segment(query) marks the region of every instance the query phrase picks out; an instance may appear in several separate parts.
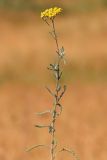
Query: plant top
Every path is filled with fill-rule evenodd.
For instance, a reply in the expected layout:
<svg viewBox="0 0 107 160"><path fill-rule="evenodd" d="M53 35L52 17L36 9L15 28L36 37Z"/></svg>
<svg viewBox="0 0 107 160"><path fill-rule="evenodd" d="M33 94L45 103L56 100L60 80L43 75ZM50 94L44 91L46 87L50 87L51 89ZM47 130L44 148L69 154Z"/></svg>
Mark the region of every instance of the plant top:
<svg viewBox="0 0 107 160"><path fill-rule="evenodd" d="M56 16L62 12L62 8L54 7L52 8L46 9L45 11L41 12L41 18L45 19L43 18L47 19L46 18L52 19L56 17Z"/></svg>

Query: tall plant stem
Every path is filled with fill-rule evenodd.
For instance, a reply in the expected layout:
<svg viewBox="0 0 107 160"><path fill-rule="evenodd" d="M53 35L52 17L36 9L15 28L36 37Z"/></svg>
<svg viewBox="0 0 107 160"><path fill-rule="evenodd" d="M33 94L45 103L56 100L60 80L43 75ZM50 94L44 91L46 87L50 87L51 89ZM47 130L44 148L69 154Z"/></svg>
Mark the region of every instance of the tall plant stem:
<svg viewBox="0 0 107 160"><path fill-rule="evenodd" d="M52 120L52 125L51 123L52 129L52 133L51 148L51 160L54 160L55 158L55 150L57 146L56 142L55 141L55 125L57 113L57 109L58 101L59 92L57 88L58 88L60 81L59 83L60 77L59 79L60 75L59 76L60 72L60 62L59 49L58 38L57 37L55 25L54 20L53 18L52 21L53 34L56 45L57 51L56 52L58 53L57 68L57 78L56 83L55 96L55 100L53 109Z"/></svg>
<svg viewBox="0 0 107 160"><path fill-rule="evenodd" d="M54 36L55 42L56 42L57 52L59 55L59 49L58 38L56 33L55 22L53 18L52 20L52 24Z"/></svg>

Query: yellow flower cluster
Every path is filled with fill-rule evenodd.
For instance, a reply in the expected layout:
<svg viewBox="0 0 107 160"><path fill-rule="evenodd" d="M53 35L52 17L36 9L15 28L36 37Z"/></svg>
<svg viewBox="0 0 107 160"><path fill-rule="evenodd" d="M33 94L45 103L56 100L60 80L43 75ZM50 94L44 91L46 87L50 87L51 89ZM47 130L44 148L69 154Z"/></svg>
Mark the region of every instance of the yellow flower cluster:
<svg viewBox="0 0 107 160"><path fill-rule="evenodd" d="M41 18L51 18L49 19L56 17L56 15L60 14L62 12L62 8L61 8L56 7L47 9L43 12L41 12Z"/></svg>

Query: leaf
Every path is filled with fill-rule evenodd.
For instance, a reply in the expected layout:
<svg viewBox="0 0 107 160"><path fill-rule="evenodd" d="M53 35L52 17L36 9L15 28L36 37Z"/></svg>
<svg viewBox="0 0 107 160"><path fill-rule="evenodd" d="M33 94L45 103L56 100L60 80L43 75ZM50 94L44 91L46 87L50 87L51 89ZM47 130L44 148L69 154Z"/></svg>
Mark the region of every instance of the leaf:
<svg viewBox="0 0 107 160"><path fill-rule="evenodd" d="M65 84L63 87L63 90L58 99L58 101L62 98L66 90L67 86Z"/></svg>
<svg viewBox="0 0 107 160"><path fill-rule="evenodd" d="M63 58L65 54L65 51L63 45L62 48L59 50L59 54L61 58Z"/></svg>
<svg viewBox="0 0 107 160"><path fill-rule="evenodd" d="M50 124L49 129L49 133L51 133L55 131L55 130Z"/></svg>
<svg viewBox="0 0 107 160"><path fill-rule="evenodd" d="M56 88L56 92L57 90L59 92L61 89L61 85L59 83Z"/></svg>
<svg viewBox="0 0 107 160"><path fill-rule="evenodd" d="M59 70L59 65L58 64L54 64L54 68L56 72L57 71Z"/></svg>
<svg viewBox="0 0 107 160"><path fill-rule="evenodd" d="M72 154L72 155L75 159L76 160L81 160L79 158L73 150L65 148L61 149L59 152L65 151L71 154Z"/></svg>
<svg viewBox="0 0 107 160"><path fill-rule="evenodd" d="M65 50L63 46L62 47L59 51L59 55L61 59L62 58L63 59L63 63L66 64L66 60L64 56L65 56Z"/></svg>
<svg viewBox="0 0 107 160"><path fill-rule="evenodd" d="M54 72L55 78L58 79L59 79L58 72Z"/></svg>
<svg viewBox="0 0 107 160"><path fill-rule="evenodd" d="M54 71L58 71L59 67L59 65L57 64L50 64L50 65L49 69Z"/></svg>
<svg viewBox="0 0 107 160"><path fill-rule="evenodd" d="M51 95L55 97L55 95L46 85L46 88Z"/></svg>
<svg viewBox="0 0 107 160"><path fill-rule="evenodd" d="M53 31L48 33L53 37L51 38L55 39L55 36Z"/></svg>
<svg viewBox="0 0 107 160"><path fill-rule="evenodd" d="M28 152L39 147L47 147L49 146L45 145L39 144L41 145L35 145L27 149L26 148L26 152Z"/></svg>
<svg viewBox="0 0 107 160"><path fill-rule="evenodd" d="M61 70L61 72L59 76L59 80L61 77L63 72Z"/></svg>
<svg viewBox="0 0 107 160"><path fill-rule="evenodd" d="M62 112L62 106L59 102L57 105L60 109L60 113L58 113L59 116Z"/></svg>
<svg viewBox="0 0 107 160"><path fill-rule="evenodd" d="M48 126L50 125L35 125L35 127L40 128L50 127Z"/></svg>
<svg viewBox="0 0 107 160"><path fill-rule="evenodd" d="M51 113L51 110L47 110L43 112L39 112L35 114L40 116L48 113Z"/></svg>

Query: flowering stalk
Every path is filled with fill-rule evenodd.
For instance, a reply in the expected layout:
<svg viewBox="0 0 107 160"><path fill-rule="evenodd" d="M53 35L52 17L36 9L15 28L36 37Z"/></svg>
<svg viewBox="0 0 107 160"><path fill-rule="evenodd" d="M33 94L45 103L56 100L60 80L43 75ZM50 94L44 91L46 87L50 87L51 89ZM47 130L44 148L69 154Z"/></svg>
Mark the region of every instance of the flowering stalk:
<svg viewBox="0 0 107 160"><path fill-rule="evenodd" d="M65 57L64 59L65 54L64 47L62 47L60 48L59 46L57 34L56 32L55 21L56 16L62 12L62 9L57 7L52 8L48 9L47 9L43 12L41 12L41 17L51 29L53 31L49 32L54 40L55 40L56 47L57 59L56 63L52 64L49 65L48 69L52 72L55 77L56 82L55 83L55 91L51 91L47 86L46 88L53 98L54 99L53 106L51 110L49 110L39 113L36 114L39 115L43 115L49 113L51 114L51 121L49 125L35 125L35 127L42 128L48 128L48 130L51 136L51 141L49 146L48 145L38 144L40 145L35 145L28 149L27 151L31 151L31 150L36 148L39 147L49 147L50 151L51 156L51 160L55 160L56 156L57 147L56 132L56 121L58 117L61 113L62 111L62 107L61 102L60 102L66 90L66 85L62 86L60 82L60 81L62 77L62 68L65 63ZM65 151L72 154L75 158L77 160L79 160L74 151L66 148L65 147L58 151L60 152Z"/></svg>
<svg viewBox="0 0 107 160"><path fill-rule="evenodd" d="M53 8L53 13L49 12L48 11L50 10L46 10L44 15L44 17L46 13L46 17L45 18L49 16L52 26L52 32L50 32L52 36L55 41L56 45L56 50L57 48L56 52L58 56L58 58L56 64L50 64L49 70L53 71L53 72L55 76L56 82L56 86L54 96L54 102L52 112L52 119L50 127L51 125L51 138L52 136L51 141L51 149L50 147L51 153L51 160L54 160L55 159L56 151L55 152L57 145L55 134L56 128L55 129L55 124L56 120L59 115L58 110L57 112L57 108L61 107L60 108L60 112L61 114L62 107L60 103L60 99L61 99L66 89L66 86L64 86L64 90L59 96L60 89L61 91L61 86L60 81L62 74L60 67L60 64L62 59L64 55L64 50L62 50L62 53L59 47L58 40L56 32L55 23L55 19L56 13L59 13L54 11L56 10L54 9ZM61 11L61 9L56 9L57 12L57 10ZM44 20L47 21L47 19ZM44 18L43 16L42 18ZM51 10L52 12L52 9ZM49 23L48 24L49 26ZM49 89L48 90L49 92Z"/></svg>

